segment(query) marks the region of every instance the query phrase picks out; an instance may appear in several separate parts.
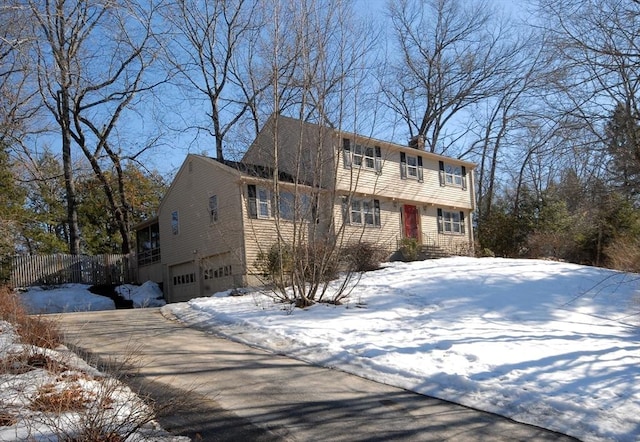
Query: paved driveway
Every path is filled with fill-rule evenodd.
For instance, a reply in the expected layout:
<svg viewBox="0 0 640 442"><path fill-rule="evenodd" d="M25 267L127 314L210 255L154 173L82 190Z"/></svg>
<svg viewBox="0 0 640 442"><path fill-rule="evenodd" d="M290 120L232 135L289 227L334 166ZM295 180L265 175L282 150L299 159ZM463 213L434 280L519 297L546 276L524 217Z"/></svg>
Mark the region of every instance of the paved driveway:
<svg viewBox="0 0 640 442"><path fill-rule="evenodd" d="M168 431L205 441L244 440L267 441L507 441L575 441L571 438L531 426L516 423L507 419L367 380L335 370L311 366L303 362L236 343L181 324L163 317L158 308L63 314L59 317L69 346L86 353L105 364L121 365L128 374L125 381L162 404L174 400L159 421Z"/></svg>

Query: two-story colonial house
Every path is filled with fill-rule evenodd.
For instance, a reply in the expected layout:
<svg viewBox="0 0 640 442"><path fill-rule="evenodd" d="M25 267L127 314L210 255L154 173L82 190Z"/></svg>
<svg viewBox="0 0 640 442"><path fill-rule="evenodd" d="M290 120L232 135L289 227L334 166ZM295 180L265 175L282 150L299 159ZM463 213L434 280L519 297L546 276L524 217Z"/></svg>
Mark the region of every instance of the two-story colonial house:
<svg viewBox="0 0 640 442"><path fill-rule="evenodd" d="M269 249L278 238L288 241L301 231L307 240L330 238L345 244L354 241L367 241L391 254L396 251L404 238L414 238L419 244L438 248L449 254L470 254L473 247L471 216L474 206L473 164L427 152L419 142L404 146L308 123L282 116L270 118L240 162L221 161L200 155L188 155L159 207L157 228L153 222L142 225L139 237L146 238L156 231L163 242L160 262L149 259L139 267L143 273L162 276L167 301L180 301L226 289L261 284L256 265L259 253ZM146 242L138 240L141 257L157 256L144 249Z"/></svg>

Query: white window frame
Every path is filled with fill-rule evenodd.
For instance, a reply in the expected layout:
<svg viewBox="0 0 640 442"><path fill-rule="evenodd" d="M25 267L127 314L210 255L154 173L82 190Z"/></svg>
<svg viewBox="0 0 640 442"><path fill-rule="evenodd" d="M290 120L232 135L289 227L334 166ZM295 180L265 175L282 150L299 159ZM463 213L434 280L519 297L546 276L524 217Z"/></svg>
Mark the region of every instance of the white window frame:
<svg viewBox="0 0 640 442"><path fill-rule="evenodd" d="M350 225L373 227L380 227L381 224L380 215L376 214L375 201L366 199L352 199L348 209L348 220Z"/></svg>
<svg viewBox="0 0 640 442"><path fill-rule="evenodd" d="M378 174L382 172L382 152L380 146L371 146L354 143L352 144L350 139L344 137L342 142L343 164L345 168L357 168L372 171Z"/></svg>
<svg viewBox="0 0 640 442"><path fill-rule="evenodd" d="M454 165L445 163L445 169L444 173L445 183L447 185L459 187L463 187L463 181L462 166L458 165Z"/></svg>
<svg viewBox="0 0 640 442"><path fill-rule="evenodd" d="M311 217L310 208L311 210L310 196L305 193L299 193L296 199L296 194L289 191L281 191L279 195L278 207L280 219L291 221L310 219Z"/></svg>
<svg viewBox="0 0 640 442"><path fill-rule="evenodd" d="M209 198L209 205L210 223L214 223L218 221L219 212L218 211L218 206L217 195L211 195Z"/></svg>
<svg viewBox="0 0 640 442"><path fill-rule="evenodd" d="M255 197L249 197L249 214L252 219L273 219L278 214L281 220L289 221L304 220L310 219L313 215L311 200L311 196L305 193L301 193L296 197L295 193L285 190L280 190L280 196L276 201L274 197L274 192L265 187L255 186Z"/></svg>
<svg viewBox="0 0 640 442"><path fill-rule="evenodd" d="M442 210L442 233L448 234L463 235L465 231L464 222L461 216L459 211L452 211Z"/></svg>
<svg viewBox="0 0 640 442"><path fill-rule="evenodd" d="M406 162L406 176L411 179L419 179L418 170L418 156L407 155L405 156Z"/></svg>
<svg viewBox="0 0 640 442"><path fill-rule="evenodd" d="M352 163L354 166L361 167L371 170L376 170L376 162L375 151L374 147L370 147L359 144L354 144L352 152Z"/></svg>
<svg viewBox="0 0 640 442"><path fill-rule="evenodd" d="M283 191L279 193L278 206L278 212L281 219L286 220L293 221L295 217L296 213L295 200L295 195L290 192Z"/></svg>
<svg viewBox="0 0 640 442"><path fill-rule="evenodd" d="M267 219L271 218L272 213L271 208L271 192L267 189L263 187L256 187L256 201L257 217L260 219Z"/></svg>

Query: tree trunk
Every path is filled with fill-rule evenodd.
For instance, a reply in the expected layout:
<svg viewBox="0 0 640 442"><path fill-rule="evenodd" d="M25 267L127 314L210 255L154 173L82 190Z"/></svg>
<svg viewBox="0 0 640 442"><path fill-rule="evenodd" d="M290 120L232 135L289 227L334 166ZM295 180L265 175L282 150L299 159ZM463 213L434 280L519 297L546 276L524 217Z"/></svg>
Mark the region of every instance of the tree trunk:
<svg viewBox="0 0 640 442"><path fill-rule="evenodd" d="M58 103L58 113L60 121L62 137L62 153L67 209L67 220L69 235L69 253L73 255L80 254L80 231L78 222L77 203L75 185L73 177L73 171L71 149L70 121L68 112L69 108L69 97L65 90L59 91L57 99Z"/></svg>

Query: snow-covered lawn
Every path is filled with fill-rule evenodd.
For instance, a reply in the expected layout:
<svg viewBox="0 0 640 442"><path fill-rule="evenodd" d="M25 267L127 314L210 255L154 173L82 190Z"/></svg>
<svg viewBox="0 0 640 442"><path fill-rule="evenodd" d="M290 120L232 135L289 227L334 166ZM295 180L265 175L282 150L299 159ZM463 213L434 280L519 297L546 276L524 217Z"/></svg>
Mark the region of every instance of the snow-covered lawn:
<svg viewBox="0 0 640 442"><path fill-rule="evenodd" d="M334 367L375 380L506 416L574 436L585 441L640 441L640 304L637 275L551 261L500 259L449 258L422 262L389 264L383 269L365 274L345 306L319 305L303 310L286 308L257 292L234 298L225 293L164 307L187 323L207 328L235 339L326 366Z"/></svg>

